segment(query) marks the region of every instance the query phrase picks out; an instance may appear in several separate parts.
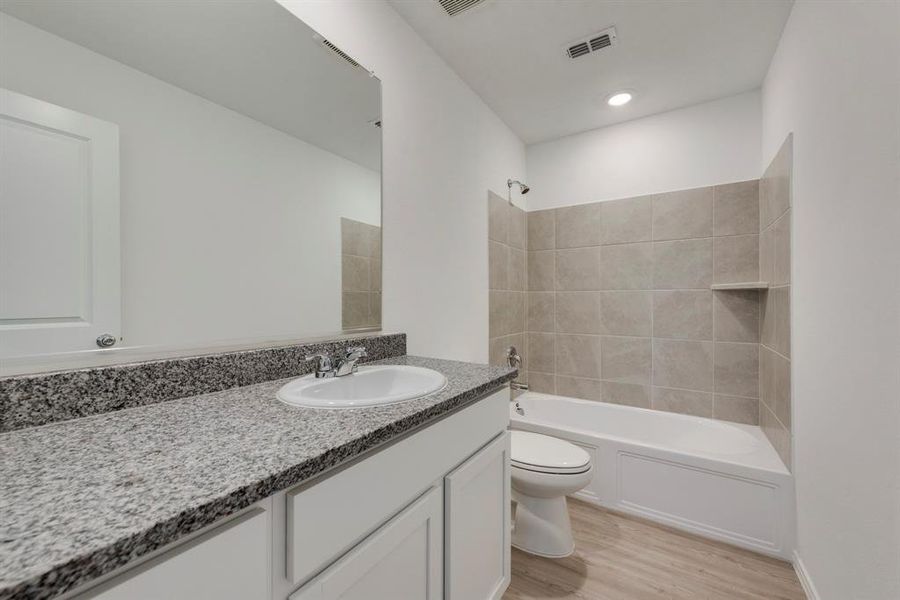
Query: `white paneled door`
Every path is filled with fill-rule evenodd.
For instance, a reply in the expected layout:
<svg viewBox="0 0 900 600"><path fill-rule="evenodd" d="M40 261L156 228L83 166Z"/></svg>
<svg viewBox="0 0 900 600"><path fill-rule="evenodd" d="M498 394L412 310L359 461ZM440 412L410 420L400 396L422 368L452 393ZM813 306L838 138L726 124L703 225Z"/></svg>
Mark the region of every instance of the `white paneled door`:
<svg viewBox="0 0 900 600"><path fill-rule="evenodd" d="M0 89L0 359L13 357L96 349L99 337L107 334L118 340L120 336L119 154L117 125L8 90Z"/></svg>

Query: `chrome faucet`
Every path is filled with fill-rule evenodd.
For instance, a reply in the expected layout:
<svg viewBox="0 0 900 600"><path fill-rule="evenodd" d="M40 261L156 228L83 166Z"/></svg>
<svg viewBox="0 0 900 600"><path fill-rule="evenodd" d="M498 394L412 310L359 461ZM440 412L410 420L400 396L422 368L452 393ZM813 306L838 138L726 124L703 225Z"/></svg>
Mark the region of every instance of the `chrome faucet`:
<svg viewBox="0 0 900 600"><path fill-rule="evenodd" d="M334 376L339 377L349 375L357 372L359 360L368 356L367 351L364 347L360 346L347 348L343 357L335 359L334 364Z"/></svg>
<svg viewBox="0 0 900 600"><path fill-rule="evenodd" d="M314 354L310 355L305 358L306 362L316 361L315 378L341 377L358 372L358 361L368 356L367 351L363 346L356 346L345 349L343 356L330 357L326 354Z"/></svg>
<svg viewBox="0 0 900 600"><path fill-rule="evenodd" d="M316 361L315 378L322 378L331 377L335 374L331 357L325 354L313 354L305 357L306 362Z"/></svg>

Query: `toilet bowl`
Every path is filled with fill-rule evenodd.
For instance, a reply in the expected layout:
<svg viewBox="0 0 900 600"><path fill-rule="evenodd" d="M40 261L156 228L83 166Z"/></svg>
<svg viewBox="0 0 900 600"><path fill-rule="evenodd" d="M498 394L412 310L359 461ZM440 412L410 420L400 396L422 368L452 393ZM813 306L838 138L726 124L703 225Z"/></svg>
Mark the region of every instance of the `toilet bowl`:
<svg viewBox="0 0 900 600"><path fill-rule="evenodd" d="M512 542L514 547L539 556L554 558L569 556L574 550L574 544L565 496L583 488L590 482L592 475L591 457L585 450L566 441L548 436L524 431L511 431L511 475L512 499L516 503Z"/></svg>

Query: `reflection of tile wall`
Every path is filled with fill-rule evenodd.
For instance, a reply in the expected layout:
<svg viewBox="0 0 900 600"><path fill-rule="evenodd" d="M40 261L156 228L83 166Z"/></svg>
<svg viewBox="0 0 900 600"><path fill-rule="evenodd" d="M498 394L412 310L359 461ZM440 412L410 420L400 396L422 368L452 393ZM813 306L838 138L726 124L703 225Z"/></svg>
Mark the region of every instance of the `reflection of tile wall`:
<svg viewBox="0 0 900 600"><path fill-rule="evenodd" d="M510 206L506 199L489 192L488 198L489 222L488 246L489 266L489 356L491 364L506 365L506 348L514 345L525 363L525 333L526 213L518 207Z"/></svg>
<svg viewBox="0 0 900 600"><path fill-rule="evenodd" d="M750 291L711 292L711 284L759 280L759 181L753 181L527 213L526 376L532 390L754 424L758 422L759 292Z"/></svg>
<svg viewBox="0 0 900 600"><path fill-rule="evenodd" d="M791 467L791 369L790 354L791 236L790 231L791 199L792 139L788 137L760 180L760 267L760 278L770 282L770 289L764 294L761 313L760 382L760 425L787 466Z"/></svg>
<svg viewBox="0 0 900 600"><path fill-rule="evenodd" d="M341 217L342 272L342 329L351 329L381 326L381 227L360 222Z"/></svg>

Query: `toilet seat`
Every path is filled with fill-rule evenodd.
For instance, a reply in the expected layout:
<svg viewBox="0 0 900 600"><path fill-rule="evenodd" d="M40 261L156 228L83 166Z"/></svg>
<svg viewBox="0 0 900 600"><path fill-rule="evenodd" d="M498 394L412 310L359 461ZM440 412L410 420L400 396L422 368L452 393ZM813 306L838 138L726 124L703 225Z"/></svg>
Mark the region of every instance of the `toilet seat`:
<svg viewBox="0 0 900 600"><path fill-rule="evenodd" d="M586 473L591 467L591 458L588 452L569 442L549 436L525 431L511 431L511 467L535 472L562 475Z"/></svg>

